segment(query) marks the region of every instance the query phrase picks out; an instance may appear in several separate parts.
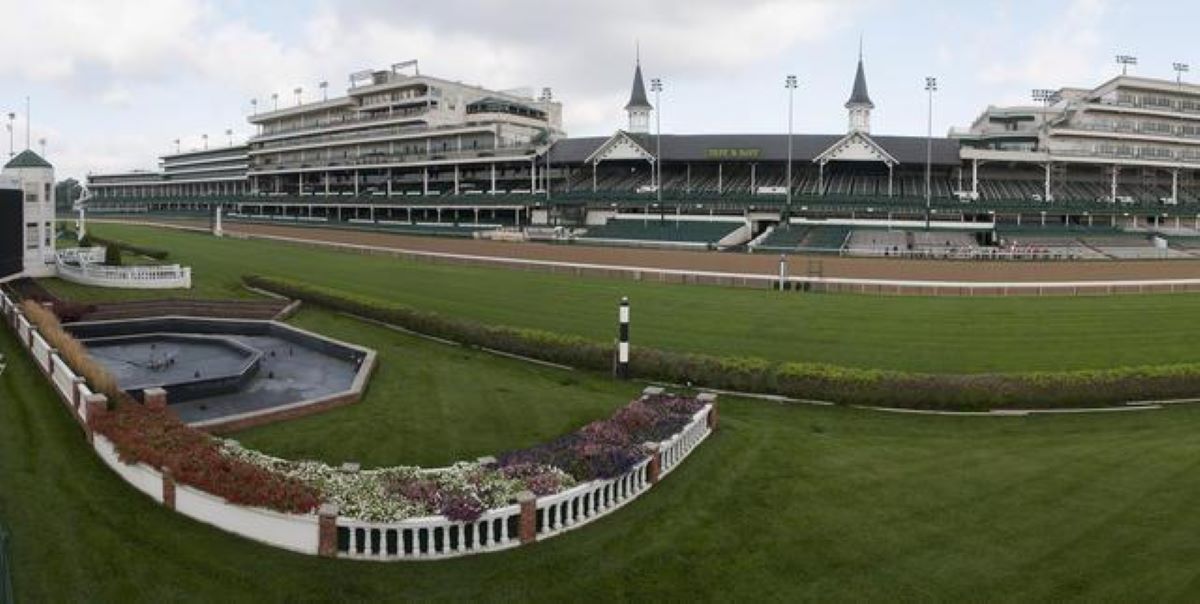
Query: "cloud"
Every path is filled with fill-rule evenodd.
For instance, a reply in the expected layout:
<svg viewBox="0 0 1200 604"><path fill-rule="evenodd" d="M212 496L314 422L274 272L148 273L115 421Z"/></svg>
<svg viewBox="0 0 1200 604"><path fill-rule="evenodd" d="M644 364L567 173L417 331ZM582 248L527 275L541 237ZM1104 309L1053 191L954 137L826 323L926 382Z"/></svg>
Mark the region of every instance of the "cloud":
<svg viewBox="0 0 1200 604"><path fill-rule="evenodd" d="M1107 0L1072 0L1060 14L1048 13L1043 21L1046 25L1040 29L1026 30L1013 37L1011 31L1000 34L1009 39L1022 39L1025 50L1009 61L992 59L989 66L980 72L981 80L988 84L1016 84L1046 87L1081 81L1089 84L1103 74L1105 63L1099 62L1099 57L1107 57L1103 27L1109 6ZM999 36L994 34L988 37L995 43ZM992 45L989 58L997 56Z"/></svg>
<svg viewBox="0 0 1200 604"><path fill-rule="evenodd" d="M662 77L670 83L717 83L764 61L777 60L798 46L815 43L836 33L866 6L865 1L809 0L609 0L603 3L532 0L510 2L451 0L414 5L387 0L317 1L273 6L228 4L207 0L93 0L74 2L0 0L0 13L21 16L21 27L0 26L0 78L69 97L77 111L96 111L97 104L130 115L154 102L176 112L174 132L146 132L155 122L147 117L134 126L137 137L110 132L76 133L69 162L81 161L89 144L96 156L68 169L103 167L138 156L139 151L125 146L167 140L189 129L213 129L241 118L236 111L248 111L250 97L266 106L271 93L279 93L281 105L292 100L292 88L303 86L306 98L315 98L318 81L329 80L331 94L340 93L350 72L412 58L420 59L423 72L500 89L549 86L564 103L566 127L572 133L605 132L618 125L631 74L635 41L640 40L646 75ZM156 145L140 150L141 158L161 151ZM202 118L221 121L206 125L193 123ZM273 20L256 18L260 15L285 15ZM104 130L105 121L89 127Z"/></svg>

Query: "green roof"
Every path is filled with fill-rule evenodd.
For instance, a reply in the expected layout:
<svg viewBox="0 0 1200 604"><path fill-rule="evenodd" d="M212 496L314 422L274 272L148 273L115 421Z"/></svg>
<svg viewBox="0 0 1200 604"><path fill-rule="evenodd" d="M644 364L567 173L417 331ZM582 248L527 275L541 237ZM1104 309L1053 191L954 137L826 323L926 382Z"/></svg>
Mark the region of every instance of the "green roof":
<svg viewBox="0 0 1200 604"><path fill-rule="evenodd" d="M7 162L3 168L52 168L52 165L40 156L31 150L27 149L18 154Z"/></svg>

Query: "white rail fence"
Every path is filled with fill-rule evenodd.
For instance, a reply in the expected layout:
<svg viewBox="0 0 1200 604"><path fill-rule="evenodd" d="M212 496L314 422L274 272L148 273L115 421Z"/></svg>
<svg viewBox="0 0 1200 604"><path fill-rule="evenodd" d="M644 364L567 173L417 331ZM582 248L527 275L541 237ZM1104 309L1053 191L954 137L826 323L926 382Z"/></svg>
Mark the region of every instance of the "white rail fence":
<svg viewBox="0 0 1200 604"><path fill-rule="evenodd" d="M566 532L606 515L646 492L709 436L716 426L716 396L705 395L707 402L680 432L661 442L647 444L652 454L617 479L588 481L561 493L540 497L525 493L516 504L489 510L472 522L460 522L437 516L376 524L338 515L336 506L325 505L315 514L289 514L234 504L187 485L176 484L171 476L143 463L128 464L121 461L111 440L93 431L88 418L107 409L107 397L93 392L31 324L14 301L0 291L0 316L13 330L74 417L81 424L98 457L131 486L174 511L223 530L279 548L310 555L381 561L439 559L505 550Z"/></svg>
<svg viewBox="0 0 1200 604"><path fill-rule="evenodd" d="M92 247L90 248L68 248L59 251L56 256L56 265L59 276L66 280L86 285L101 287L139 289L186 289L191 287L191 269L180 265L142 266L106 266L101 263L105 260L105 247Z"/></svg>

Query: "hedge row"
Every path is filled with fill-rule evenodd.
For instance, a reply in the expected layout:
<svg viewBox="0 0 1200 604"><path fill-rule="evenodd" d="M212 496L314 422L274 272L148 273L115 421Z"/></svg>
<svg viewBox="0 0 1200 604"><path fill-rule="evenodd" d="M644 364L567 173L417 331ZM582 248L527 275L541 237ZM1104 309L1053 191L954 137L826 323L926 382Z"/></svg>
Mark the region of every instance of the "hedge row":
<svg viewBox="0 0 1200 604"><path fill-rule="evenodd" d="M668 351L634 345L631 350L631 371L635 377L720 389L780 395L840 403L920 409L981 410L1008 408L1051 408L1117 405L1136 400L1185 398L1200 395L1200 363L1129 367L1101 370L966 374L939 374L853 368L816 363L783 362L741 357L721 357ZM484 347L584 369L609 372L614 354L614 345L541 330L488 325L361 297L293 280L253 275L243 278L248 285L313 304L388 323L418 332L478 347Z"/></svg>
<svg viewBox="0 0 1200 604"><path fill-rule="evenodd" d="M117 249L161 261L167 258L169 254L167 250L136 245L122 241L103 238L87 234L81 244L82 247L98 246L103 246L113 249Z"/></svg>

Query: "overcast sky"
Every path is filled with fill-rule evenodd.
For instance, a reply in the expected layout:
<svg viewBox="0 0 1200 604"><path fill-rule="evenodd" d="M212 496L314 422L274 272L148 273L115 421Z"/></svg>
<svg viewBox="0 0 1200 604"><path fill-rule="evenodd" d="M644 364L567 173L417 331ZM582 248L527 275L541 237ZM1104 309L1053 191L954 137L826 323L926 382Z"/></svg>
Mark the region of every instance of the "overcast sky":
<svg viewBox="0 0 1200 604"><path fill-rule="evenodd" d="M564 104L566 128L571 135L607 134L622 126L638 39L645 75L664 80L662 123L664 133L786 131L785 73L795 73L801 81L796 97L796 132L835 133L846 130L844 104L853 78L859 38L863 38L875 133L923 135L926 128L924 76L939 77L933 124L935 134L968 124L987 105L1027 101L1031 88L1094 85L1115 74L1114 54L1139 56L1138 74L1173 78L1172 61L1194 62L1200 72L1200 47L1192 40L1200 5L1184 1L1046 0L607 0L603 2L567 0L345 0L77 0L0 0L0 111L17 113L17 149L25 147L24 96L32 96L32 140L47 139L46 153L62 177L155 166L157 158L181 137L185 148L199 146L204 132L213 144L225 144L227 127L241 140L252 130L244 120L255 96L266 106L273 91L289 102L297 85L312 100L322 79L340 93L350 72L417 58L423 73L500 89L549 86Z"/></svg>

